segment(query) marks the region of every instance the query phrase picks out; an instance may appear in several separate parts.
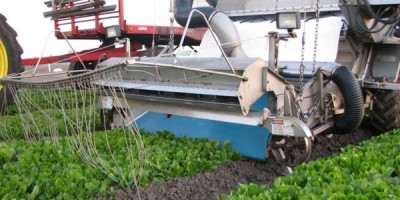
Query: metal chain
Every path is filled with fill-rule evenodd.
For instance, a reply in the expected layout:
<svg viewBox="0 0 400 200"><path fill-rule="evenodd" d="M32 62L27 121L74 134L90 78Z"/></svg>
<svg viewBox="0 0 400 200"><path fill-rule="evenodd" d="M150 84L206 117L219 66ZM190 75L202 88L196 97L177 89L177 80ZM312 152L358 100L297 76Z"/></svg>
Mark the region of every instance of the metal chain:
<svg viewBox="0 0 400 200"><path fill-rule="evenodd" d="M169 48L168 53L171 54L173 53L175 44L174 43L174 36L175 38L173 27L174 29L174 22L175 20L174 15L172 10L171 8L170 19L170 24L169 41Z"/></svg>
<svg viewBox="0 0 400 200"><path fill-rule="evenodd" d="M313 65L312 75L313 74L315 73L316 65L317 50L318 40L319 18L320 20L320 0L317 0L316 5L316 19L314 43ZM300 90L304 85L304 72L305 68L304 63L305 55L304 57L305 51L305 32L306 26L305 28L306 16L306 9L304 12L304 26L302 40L301 60L300 69L300 79L301 83L300 84ZM297 109L300 114L300 117L302 121L306 122L307 120L307 114L306 116L304 112L301 111L300 105ZM301 90L299 95L298 96L301 102L302 98L303 91ZM298 103L297 100L296 103Z"/></svg>
<svg viewBox="0 0 400 200"><path fill-rule="evenodd" d="M304 77L305 66L304 63L305 55L304 57L305 51L305 38L304 33L302 37L302 42L301 57L300 72L300 87L303 87Z"/></svg>
<svg viewBox="0 0 400 200"><path fill-rule="evenodd" d="M312 74L314 74L316 69L316 60L317 56L318 38L319 30L320 12L320 0L317 0L316 3L316 22L315 27L314 44L313 61L313 67Z"/></svg>
<svg viewBox="0 0 400 200"><path fill-rule="evenodd" d="M305 9L304 14L304 24L302 36L302 41L301 56L300 73L300 88L304 87L303 86L304 78L304 72L305 68L304 64L305 56L305 39L306 31L305 33L306 27L305 28L306 22L306 17L307 13Z"/></svg>
<svg viewBox="0 0 400 200"><path fill-rule="evenodd" d="M316 60L317 56L318 40L319 31L320 11L320 0L317 0L316 3L316 20L315 29L314 40L313 59L313 65L312 74L314 74L316 70ZM304 64L305 56L305 32L306 10L304 13L304 25L302 39L301 59L300 70L300 87L303 87L305 66Z"/></svg>

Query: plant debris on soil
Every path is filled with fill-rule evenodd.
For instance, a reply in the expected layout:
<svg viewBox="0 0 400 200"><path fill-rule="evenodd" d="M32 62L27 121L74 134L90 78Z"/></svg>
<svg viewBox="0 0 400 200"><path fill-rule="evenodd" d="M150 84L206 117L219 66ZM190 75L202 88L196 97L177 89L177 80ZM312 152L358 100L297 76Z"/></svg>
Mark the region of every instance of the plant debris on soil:
<svg viewBox="0 0 400 200"><path fill-rule="evenodd" d="M245 184L252 183L270 185L278 177L288 174L288 168L284 165L275 161L272 157L265 161L260 161L249 159L229 162L221 166L213 172L199 173L193 176L176 178L163 182L154 183L145 188L141 187L134 191L125 191L121 189L117 190L115 197L112 199L130 199L161 200L180 199L201 200L218 199L220 196L228 194L239 187L239 184ZM367 140L377 134L377 131L367 125L363 125L360 129L354 132L346 134L322 134L314 138L312 153L310 160L314 160L323 157L327 157L339 152L345 145L355 145L362 141ZM93 199L108 199L103 197L96 197Z"/></svg>

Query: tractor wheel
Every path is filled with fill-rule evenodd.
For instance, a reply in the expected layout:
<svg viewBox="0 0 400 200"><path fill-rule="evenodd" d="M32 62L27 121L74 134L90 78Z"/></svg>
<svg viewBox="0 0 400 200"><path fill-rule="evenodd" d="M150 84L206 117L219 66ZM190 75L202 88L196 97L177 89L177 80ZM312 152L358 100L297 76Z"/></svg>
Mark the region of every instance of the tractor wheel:
<svg viewBox="0 0 400 200"><path fill-rule="evenodd" d="M372 125L376 128L383 132L385 132L396 128L400 128L400 91L382 90L378 90L373 98L374 101L372 113Z"/></svg>
<svg viewBox="0 0 400 200"><path fill-rule="evenodd" d="M0 13L0 79L10 74L16 74L20 73L24 71L24 69L21 63L21 55L23 51L17 40L16 41L17 33L6 23L7 19ZM11 93L8 88L4 87L5 86L0 85L0 113L3 113L5 110L5 108L8 104L13 103L13 98Z"/></svg>
<svg viewBox="0 0 400 200"><path fill-rule="evenodd" d="M76 75L84 73L85 72L75 72L73 71L80 70L85 70L85 66L88 71L89 70L94 70L96 68L97 62L98 61L83 61L84 66L83 67L82 62L71 62L69 66L69 74L73 76Z"/></svg>

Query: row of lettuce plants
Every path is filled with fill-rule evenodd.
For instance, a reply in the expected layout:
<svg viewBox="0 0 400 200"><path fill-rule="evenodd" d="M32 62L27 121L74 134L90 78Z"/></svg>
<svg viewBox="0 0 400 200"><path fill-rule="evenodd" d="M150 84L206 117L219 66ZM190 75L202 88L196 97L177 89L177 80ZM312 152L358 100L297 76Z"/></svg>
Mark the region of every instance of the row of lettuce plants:
<svg viewBox="0 0 400 200"><path fill-rule="evenodd" d="M19 140L8 142L0 142L0 198L5 199L88 199L95 195L106 196L113 196L117 188L132 188L136 186L132 179L127 181L132 185L124 185L122 180L112 174L103 171L84 162L77 152L71 149L71 137L60 137L55 146L54 141L46 139L28 142L24 140ZM199 172L209 171L232 159L238 159L239 155L229 147L229 142L222 145L218 142L205 139L194 139L182 137L175 138L173 134L168 132L160 132L156 134L150 133L140 134L145 147L144 166L137 183L142 186L146 186L151 183L170 179L176 177L193 175ZM133 145L131 151L126 150L127 137L119 129L106 132L94 132L98 156L105 160L110 156L110 146L116 163L110 162L110 168L115 168L117 162L121 171L128 174L137 167L127 160L133 153L134 155L137 148ZM133 163L140 163L136 159Z"/></svg>
<svg viewBox="0 0 400 200"><path fill-rule="evenodd" d="M350 199L400 199L400 130L393 130L393 131L377 136L356 146L351 145L344 148L340 153L329 158L323 158L307 163L302 164L296 167L293 174L277 178L271 186L252 184L241 185L237 190L226 196L220 198L224 200L251 199Z"/></svg>

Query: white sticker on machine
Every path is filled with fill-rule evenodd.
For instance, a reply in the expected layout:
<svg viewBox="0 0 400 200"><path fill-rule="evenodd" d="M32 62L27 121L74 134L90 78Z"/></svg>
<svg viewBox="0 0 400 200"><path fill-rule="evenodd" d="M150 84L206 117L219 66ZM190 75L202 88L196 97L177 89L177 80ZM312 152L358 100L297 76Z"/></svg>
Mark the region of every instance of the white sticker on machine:
<svg viewBox="0 0 400 200"><path fill-rule="evenodd" d="M113 107L113 99L111 97L107 96L103 96L102 98L101 96L99 103L99 107L105 109L110 109L110 111Z"/></svg>
<svg viewBox="0 0 400 200"><path fill-rule="evenodd" d="M272 121L272 134L275 135L292 136L294 136L294 124L291 120L275 119L273 120Z"/></svg>

